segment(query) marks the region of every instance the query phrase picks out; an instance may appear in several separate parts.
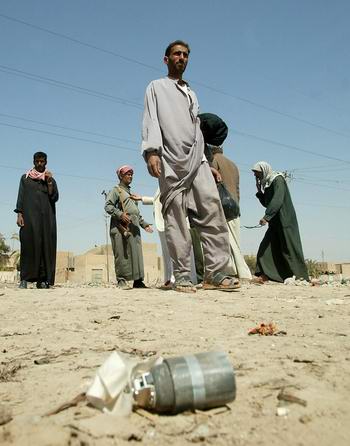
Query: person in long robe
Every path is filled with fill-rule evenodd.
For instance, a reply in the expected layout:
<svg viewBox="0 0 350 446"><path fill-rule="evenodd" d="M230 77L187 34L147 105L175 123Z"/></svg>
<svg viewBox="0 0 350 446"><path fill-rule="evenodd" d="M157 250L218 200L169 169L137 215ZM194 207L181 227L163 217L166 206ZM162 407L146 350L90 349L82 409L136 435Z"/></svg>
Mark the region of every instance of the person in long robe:
<svg viewBox="0 0 350 446"><path fill-rule="evenodd" d="M136 201L140 201L144 205L153 205L153 212L155 224L157 230L161 245L163 265L164 275L164 283L160 288L163 290L167 290L172 289L175 281L173 270L173 262L170 256L166 241L164 221L161 210L162 206L160 202L160 191L158 187L154 197L146 196L142 196L138 194L131 194L131 198ZM191 253L191 281L195 284L197 284L197 278L195 262L195 256L192 248Z"/></svg>
<svg viewBox="0 0 350 446"><path fill-rule="evenodd" d="M238 205L240 201L239 176L239 172L238 168L234 162L224 156L222 146L228 135L228 128L225 122L217 115L210 113L199 114L201 124L201 128L206 145L205 152L210 165L220 175L219 179L223 182L227 189ZM240 215L227 222L229 234L231 260L234 273L239 279L247 280L251 280L252 276L241 252L240 245Z"/></svg>
<svg viewBox="0 0 350 446"><path fill-rule="evenodd" d="M117 174L120 181L119 185L113 188L107 195L105 205L105 211L111 216L110 227L110 234L113 252L115 260L115 270L118 287L122 289L128 289L127 281L133 280L133 288L146 288L144 281L144 268L142 247L140 227L151 234L153 231L151 225L144 220L140 214L137 203L131 197L131 191L130 187L133 177L133 170L131 166L125 165L117 169Z"/></svg>
<svg viewBox="0 0 350 446"><path fill-rule="evenodd" d="M232 290L240 286L233 277L230 259L228 233L224 215L215 183L209 166L204 154L204 143L198 116L199 107L196 95L182 77L187 65L190 50L188 44L182 41L174 41L165 50L164 62L168 69L168 76L151 82L146 89L142 134L142 150L150 174L158 179L161 193L160 198L165 225L165 232L170 256L174 263L175 291L197 292L190 278L190 263L191 239L186 220L187 215L191 225L197 228L200 234L203 249L205 265L205 276L204 289L215 289Z"/></svg>
<svg viewBox="0 0 350 446"><path fill-rule="evenodd" d="M46 169L47 161L47 155L43 152L35 152L33 159L34 167L21 177L19 186L17 202L15 211L17 214L17 224L20 228L20 243L21 247L20 262L20 288L27 288L27 282L36 282L37 288L48 288L54 284L55 277L57 239L56 215L55 204L59 197L56 181L53 177L50 171Z"/></svg>
<svg viewBox="0 0 350 446"><path fill-rule="evenodd" d="M252 169L256 179L257 191L256 195L262 205L266 208L264 216L260 220L259 224L264 225L268 224L268 228L258 250L257 257L257 264L255 274L258 278L258 282L262 283L268 280L279 282L284 282L285 279L294 276L298 279L309 280L307 269L305 263L296 215L287 184L282 173L273 171L271 167L267 162L262 161L255 164Z"/></svg>

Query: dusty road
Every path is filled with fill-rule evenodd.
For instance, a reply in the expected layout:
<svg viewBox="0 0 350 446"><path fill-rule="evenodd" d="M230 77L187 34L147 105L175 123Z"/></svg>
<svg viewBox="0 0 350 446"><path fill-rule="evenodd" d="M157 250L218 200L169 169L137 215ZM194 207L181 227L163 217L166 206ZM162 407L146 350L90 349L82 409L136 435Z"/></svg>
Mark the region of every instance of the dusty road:
<svg viewBox="0 0 350 446"><path fill-rule="evenodd" d="M239 292L199 291L195 296L154 289L123 291L112 288L57 288L48 290L0 288L0 444L40 446L47 445L124 445L128 444L173 445L199 444L256 446L291 445L350 445L350 287L302 287L278 285L244 285ZM236 372L237 397L227 410L180 414L175 416L142 415L134 413L126 420L102 414L84 402L51 416L44 415L85 390L101 364L115 348L142 359L156 355L171 356L220 349L228 353ZM260 323L271 321L288 334L277 336L248 335L248 330ZM288 402L277 399L281 391L302 401ZM278 406L285 408L286 415L277 416Z"/></svg>

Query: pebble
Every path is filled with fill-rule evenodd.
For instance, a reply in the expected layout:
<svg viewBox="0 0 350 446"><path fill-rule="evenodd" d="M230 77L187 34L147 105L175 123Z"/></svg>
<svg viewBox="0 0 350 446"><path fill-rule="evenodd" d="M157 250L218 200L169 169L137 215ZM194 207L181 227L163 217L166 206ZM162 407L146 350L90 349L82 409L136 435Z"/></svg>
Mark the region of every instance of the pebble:
<svg viewBox="0 0 350 446"><path fill-rule="evenodd" d="M289 409L286 407L277 407L276 414L278 416L287 416L289 412Z"/></svg>

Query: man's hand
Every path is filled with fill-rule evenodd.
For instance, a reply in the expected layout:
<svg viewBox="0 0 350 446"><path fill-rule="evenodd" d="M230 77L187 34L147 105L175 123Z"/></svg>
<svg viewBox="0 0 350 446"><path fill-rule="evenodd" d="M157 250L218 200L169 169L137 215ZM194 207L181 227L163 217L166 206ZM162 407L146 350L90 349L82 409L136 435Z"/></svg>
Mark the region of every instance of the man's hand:
<svg viewBox="0 0 350 446"><path fill-rule="evenodd" d="M161 173L161 160L159 155L155 152L149 152L147 155L147 167L149 172L151 176L158 178L160 177Z"/></svg>
<svg viewBox="0 0 350 446"><path fill-rule="evenodd" d="M130 198L135 201L142 201L142 196L141 196L137 194L130 194Z"/></svg>
<svg viewBox="0 0 350 446"><path fill-rule="evenodd" d="M23 215L22 213L18 213L17 216L17 222L16 220L17 226L22 227L24 226L24 220Z"/></svg>
<svg viewBox="0 0 350 446"><path fill-rule="evenodd" d="M51 172L50 171L46 171L45 174L45 178L48 184L52 184L52 180L53 176Z"/></svg>
<svg viewBox="0 0 350 446"><path fill-rule="evenodd" d="M214 177L216 183L218 183L222 182L222 178L220 172L216 169L214 167L210 167L212 173Z"/></svg>
<svg viewBox="0 0 350 446"><path fill-rule="evenodd" d="M131 218L130 220L129 214L124 212L121 216L120 219L125 225L129 225L131 222Z"/></svg>
<svg viewBox="0 0 350 446"><path fill-rule="evenodd" d="M259 178L256 178L256 185L258 192L262 192L261 182Z"/></svg>
<svg viewBox="0 0 350 446"><path fill-rule="evenodd" d="M260 219L259 223L262 227L263 226L265 225L269 222L263 218L261 219Z"/></svg>
<svg viewBox="0 0 350 446"><path fill-rule="evenodd" d="M151 233L153 233L153 229L152 229L151 225L149 225L144 228L146 232Z"/></svg>

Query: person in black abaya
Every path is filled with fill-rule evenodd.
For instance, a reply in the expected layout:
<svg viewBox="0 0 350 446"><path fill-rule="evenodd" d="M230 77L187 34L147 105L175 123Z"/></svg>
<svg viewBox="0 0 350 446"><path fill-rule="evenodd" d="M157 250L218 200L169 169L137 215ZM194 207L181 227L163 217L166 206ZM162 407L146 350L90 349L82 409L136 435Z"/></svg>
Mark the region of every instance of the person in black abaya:
<svg viewBox="0 0 350 446"><path fill-rule="evenodd" d="M255 274L258 278L253 280L256 283L263 283L269 280L278 282L282 282L286 279L293 276L297 279L309 280L308 273L305 263L297 219L295 211L286 181L282 173L273 171L271 166L267 162L261 161L253 166L252 170L256 179L257 192L256 196L264 207L266 207L264 216L259 222L261 226L268 224L268 228L260 245L257 255L257 262Z"/></svg>
<svg viewBox="0 0 350 446"><path fill-rule="evenodd" d="M44 152L36 152L33 157L34 167L21 177L20 182L16 207L15 211L17 214L17 224L20 228L20 242L21 246L20 269L20 288L27 288L27 282L36 282L37 288L48 288L54 284L55 276L57 235L55 205L59 196L56 182L53 177L50 171L46 170L47 156Z"/></svg>

